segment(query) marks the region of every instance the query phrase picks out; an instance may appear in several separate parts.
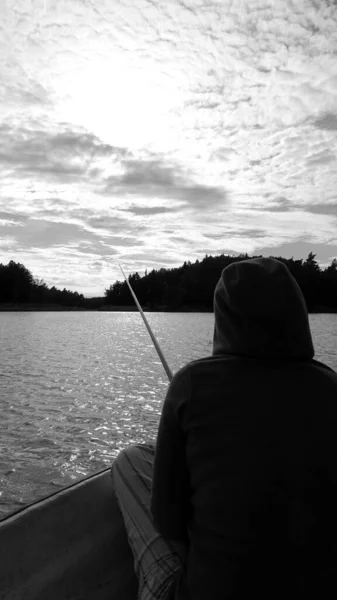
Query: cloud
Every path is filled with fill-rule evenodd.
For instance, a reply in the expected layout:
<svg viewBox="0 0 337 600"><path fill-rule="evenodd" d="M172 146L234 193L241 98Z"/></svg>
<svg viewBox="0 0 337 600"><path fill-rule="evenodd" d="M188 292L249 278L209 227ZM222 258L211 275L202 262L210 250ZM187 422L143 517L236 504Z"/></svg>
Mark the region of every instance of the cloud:
<svg viewBox="0 0 337 600"><path fill-rule="evenodd" d="M272 201L272 203L270 202L269 201L266 205L266 211L271 212L285 212L290 211L292 206L288 199L284 197L278 197Z"/></svg>
<svg viewBox="0 0 337 600"><path fill-rule="evenodd" d="M100 269L104 266L103 265L102 261L93 261L91 264L91 268L96 269Z"/></svg>
<svg viewBox="0 0 337 600"><path fill-rule="evenodd" d="M261 254L264 256L280 256L285 258L304 259L312 252L316 254L316 258L322 266L327 266L331 261L333 257L337 256L337 243L321 243L321 244L308 241L297 240L297 241L273 246L261 246L255 249L255 254Z"/></svg>
<svg viewBox="0 0 337 600"><path fill-rule="evenodd" d="M113 195L138 196L148 198L158 198L175 200L198 210L209 209L218 205L224 205L227 201L225 190L219 186L213 186L195 182L187 175L179 165L172 165L158 158L147 160L129 160L124 162L125 170L123 175L109 177L101 191L104 195Z"/></svg>
<svg viewBox="0 0 337 600"><path fill-rule="evenodd" d="M5 220L0 218L0 236L7 235L10 227L11 238L21 249L26 248L51 248L57 246L71 250L75 248L81 253L105 255L118 254L118 248L135 246L135 238L122 233L118 235L113 235L109 230L108 236L106 231L100 234L100 228L95 221L95 218L90 219L82 225L40 219L28 218L23 221ZM142 246L144 242L138 239L136 243L138 247ZM120 227L114 227L114 232L120 232ZM105 222L105 229L109 225ZM93 229L89 229L90 225Z"/></svg>
<svg viewBox="0 0 337 600"><path fill-rule="evenodd" d="M323 130L332 131L336 131L337 129L337 114L331 113L329 113L319 118L314 121L314 125L319 128Z"/></svg>
<svg viewBox="0 0 337 600"><path fill-rule="evenodd" d="M83 228L71 224L58 222L51 222L35 219L26 219L25 223L22 222L16 226L11 226L11 235L13 235L21 247L31 247L40 248L51 247L57 245L63 246L76 240L82 240L90 236ZM0 226L0 235L8 232L7 226Z"/></svg>
<svg viewBox="0 0 337 600"><path fill-rule="evenodd" d="M337 204L336 202L332 204L322 204L318 203L314 205L307 205L305 208L307 212L323 215L332 215L336 217L337 217Z"/></svg>
<svg viewBox="0 0 337 600"><path fill-rule="evenodd" d="M152 254L151 259L148 252L133 252L125 255L128 261L136 261L139 265L139 262L147 268L149 264L156 266L157 264L161 269L164 264L167 268L170 265L180 266L181 260L179 256L172 257L172 253L161 252L160 255L158 254ZM156 259L156 255L159 257Z"/></svg>
<svg viewBox="0 0 337 600"><path fill-rule="evenodd" d="M0 129L3 145L0 151L0 166L15 171L16 176L27 178L33 176L39 180L44 179L61 183L77 183L94 179L105 182L96 192L108 196L135 196L147 198L158 198L178 201L186 206L196 207L200 210L225 203L227 199L224 187L208 185L195 181L182 166L143 153L143 157L138 159L131 157L131 153L124 148L115 147L104 143L95 136L82 131L73 131L68 128L54 133L48 132L42 129L38 130L1 125ZM136 207L133 214L157 214L170 211L173 207L160 207L151 212L149 207ZM107 166L112 170L115 164L117 173L107 176ZM55 206L54 210L61 212L61 206ZM110 165L103 163L108 158ZM118 175L118 170L123 172Z"/></svg>
<svg viewBox="0 0 337 600"><path fill-rule="evenodd" d="M259 238L264 237L264 229L243 227L241 228L236 228L234 226L230 228L230 235L233 236L237 235L238 236L242 236L248 238ZM223 233L213 233L209 234L204 234L204 237L209 238L215 240L225 240L227 236Z"/></svg>
<svg viewBox="0 0 337 600"><path fill-rule="evenodd" d="M176 207L152 206L132 206L124 210L138 216L151 216L159 214L171 213L177 211Z"/></svg>
<svg viewBox="0 0 337 600"><path fill-rule="evenodd" d="M203 253L215 253L224 242L229 252L255 252L257 247L281 248L290 243L314 242L332 247L336 228L337 150L337 81L335 41L337 22L336 4L328 0L291 3L286 0L243 0L237 3L200 0L196 6L190 0L115 2L54 3L25 5L14 0L6 0L0 22L0 68L0 217L2 253L35 268L36 274L53 273L57 281L74 281L74 285L104 289L107 265L115 253L122 253L129 268L175 265Z"/></svg>
<svg viewBox="0 0 337 600"><path fill-rule="evenodd" d="M0 210L0 221L5 222L11 225L18 226L22 224L22 222L26 220L26 215L13 212L11 212Z"/></svg>
<svg viewBox="0 0 337 600"><path fill-rule="evenodd" d="M23 177L27 178L32 176L39 179L45 179L61 183L81 181L89 176L100 175L99 165L104 166L103 161L109 159L111 163L122 161L129 152L124 148L115 147L104 143L92 134L83 131L73 130L68 127L61 127L59 131L52 132L38 127L36 123L32 123L24 127L4 124L0 125L0 134L2 142L0 152L0 166L4 169L11 169L17 178Z"/></svg>
<svg viewBox="0 0 337 600"><path fill-rule="evenodd" d="M324 165L335 162L337 166L337 158L336 154L332 153L329 149L326 149L319 152L315 153L314 153L309 157L307 161L307 165L310 167L317 165Z"/></svg>

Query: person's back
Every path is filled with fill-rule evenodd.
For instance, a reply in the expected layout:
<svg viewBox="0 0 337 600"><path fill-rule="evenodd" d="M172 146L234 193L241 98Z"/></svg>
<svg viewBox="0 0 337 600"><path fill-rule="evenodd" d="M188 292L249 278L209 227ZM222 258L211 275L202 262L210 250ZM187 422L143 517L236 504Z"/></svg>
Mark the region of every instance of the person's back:
<svg viewBox="0 0 337 600"><path fill-rule="evenodd" d="M171 590L171 597L196 600L221 599L246 599L248 594L264 598L307 597L312 594L326 598L337 595L337 373L313 359L314 354L305 303L297 284L283 264L273 259L258 259L234 264L224 270L215 293L215 323L213 356L190 363L175 375L164 404L159 430L155 459L151 508L158 531L166 538L186 542L188 546L185 566Z"/></svg>

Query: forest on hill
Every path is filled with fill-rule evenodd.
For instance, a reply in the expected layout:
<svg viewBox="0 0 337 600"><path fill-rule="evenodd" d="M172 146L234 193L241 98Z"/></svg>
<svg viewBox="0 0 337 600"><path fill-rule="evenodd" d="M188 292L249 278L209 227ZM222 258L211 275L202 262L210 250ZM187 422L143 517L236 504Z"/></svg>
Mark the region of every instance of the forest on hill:
<svg viewBox="0 0 337 600"><path fill-rule="evenodd" d="M23 264L14 262L12 259L7 265L0 264L0 304L49 305L70 307L78 304L84 299L83 295L66 289L60 290L54 286L50 288L43 280L36 279L33 275Z"/></svg>
<svg viewBox="0 0 337 600"><path fill-rule="evenodd" d="M202 261L186 262L179 268L153 270L141 277L137 272L129 276L129 281L141 305L153 310L159 309L170 310L212 310L214 289L222 270L231 263L258 257L246 254L237 256L223 255L215 256L206 256ZM305 298L309 312L323 310L337 311L337 259L333 259L330 265L326 269L321 269L313 253L309 253L306 260L301 259L297 260L274 257L286 264L299 285ZM130 292L125 281L116 281L105 293L105 300L107 304L116 306L130 304Z"/></svg>
<svg viewBox="0 0 337 600"><path fill-rule="evenodd" d="M153 270L143 276L136 272L129 276L129 281L142 307L149 310L186 311L212 311L213 292L222 270L231 263L257 257L247 255L232 256L223 254L216 256L205 256L201 261L197 260L193 263L189 261L177 268ZM36 279L28 269L22 264L11 261L6 265L0 263L0 309L7 310L17 307L36 309L42 308L51 310L64 309L68 310L93 309L121 309L135 305L126 282L118 280L105 290L105 297L86 298L81 294L66 289L60 290L54 286L50 287L42 280ZM309 312L337 311L337 259L333 259L328 267L321 269L312 252L305 260L285 259L281 257L274 257L286 264L302 290Z"/></svg>

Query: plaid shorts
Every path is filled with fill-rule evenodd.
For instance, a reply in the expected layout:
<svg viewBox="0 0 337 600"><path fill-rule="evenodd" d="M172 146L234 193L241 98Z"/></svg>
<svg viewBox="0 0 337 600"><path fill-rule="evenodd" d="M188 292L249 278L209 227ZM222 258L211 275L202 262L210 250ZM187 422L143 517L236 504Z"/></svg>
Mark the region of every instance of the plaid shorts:
<svg viewBox="0 0 337 600"><path fill-rule="evenodd" d="M173 542L164 540L156 530L154 526L150 509L151 486L155 448L154 444L145 444L141 445L133 445L121 451L115 460L111 469L114 482L116 496L122 513L130 545L134 558L134 569L138 579L138 600L164 600L172 583L174 576L180 568L182 563Z"/></svg>

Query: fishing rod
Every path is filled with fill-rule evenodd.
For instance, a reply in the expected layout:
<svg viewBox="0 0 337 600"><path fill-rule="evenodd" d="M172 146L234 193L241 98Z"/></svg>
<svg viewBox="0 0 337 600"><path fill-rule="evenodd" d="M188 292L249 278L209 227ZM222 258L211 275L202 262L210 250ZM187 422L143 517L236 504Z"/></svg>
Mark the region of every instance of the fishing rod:
<svg viewBox="0 0 337 600"><path fill-rule="evenodd" d="M116 260L117 263L120 269L127 284L134 299L137 307L143 320L146 327L160 359L168 377L169 381L171 381L173 376L172 372L168 364L156 338L151 328L141 307L129 281L124 272L119 262Z"/></svg>

